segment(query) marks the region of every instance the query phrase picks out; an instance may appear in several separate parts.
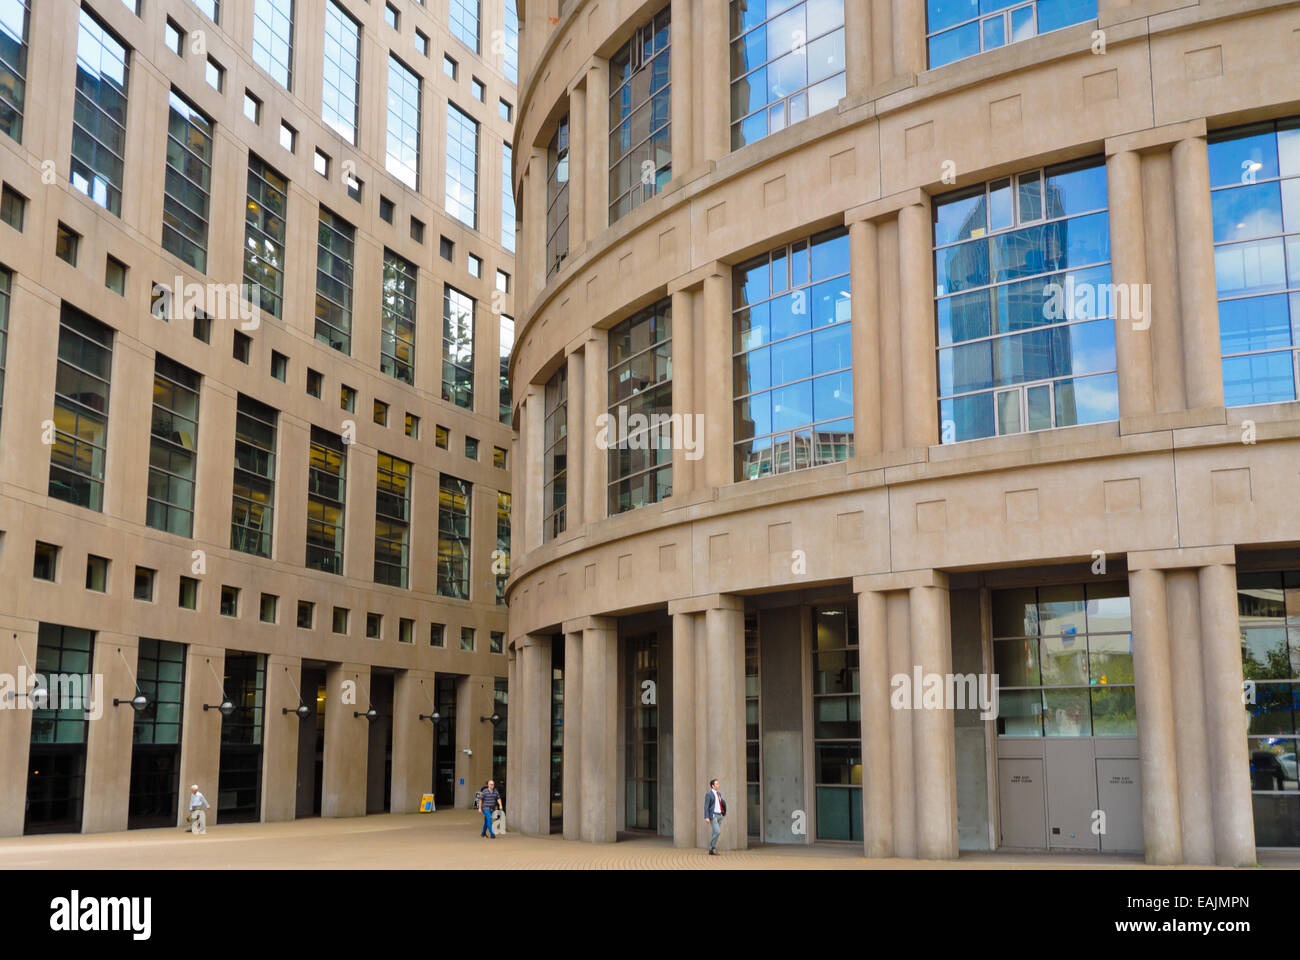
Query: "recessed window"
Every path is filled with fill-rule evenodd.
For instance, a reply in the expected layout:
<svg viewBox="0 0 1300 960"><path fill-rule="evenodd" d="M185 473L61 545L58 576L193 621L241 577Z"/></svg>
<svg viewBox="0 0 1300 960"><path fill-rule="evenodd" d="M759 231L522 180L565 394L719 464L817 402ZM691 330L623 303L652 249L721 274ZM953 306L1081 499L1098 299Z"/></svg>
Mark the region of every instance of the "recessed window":
<svg viewBox="0 0 1300 960"><path fill-rule="evenodd" d="M504 633L494 631L490 633L490 646L489 653L499 654L504 652Z"/></svg>
<svg viewBox="0 0 1300 960"><path fill-rule="evenodd" d="M456 80L458 75L458 62L449 56L444 55L443 65L444 73L453 80Z"/></svg>
<svg viewBox="0 0 1300 960"><path fill-rule="evenodd" d="M340 396L341 404L341 409L350 412L355 412L356 396L356 390L346 385L341 385L341 392Z"/></svg>
<svg viewBox="0 0 1300 960"><path fill-rule="evenodd" d="M510 289L510 275L502 270L496 270L496 289L507 294Z"/></svg>
<svg viewBox="0 0 1300 960"><path fill-rule="evenodd" d="M507 465L507 453L506 449L498 446L494 446L493 451L493 467L500 469L506 469Z"/></svg>
<svg viewBox="0 0 1300 960"><path fill-rule="evenodd" d="M477 438L467 436L465 439L465 456L470 459L478 461L479 443Z"/></svg>
<svg viewBox="0 0 1300 960"><path fill-rule="evenodd" d="M314 152L314 169L316 173L328 180L330 167L330 157L318 148Z"/></svg>
<svg viewBox="0 0 1300 960"><path fill-rule="evenodd" d="M34 559L33 575L36 579L55 582L57 574L57 563L60 550L58 546L36 540Z"/></svg>
<svg viewBox="0 0 1300 960"><path fill-rule="evenodd" d="M469 254L467 258L467 269L470 275L475 278L481 278L483 262L481 258L473 254Z"/></svg>
<svg viewBox="0 0 1300 960"><path fill-rule="evenodd" d="M278 605L278 596L263 593L260 597L259 618L262 623L277 623ZM224 604L224 587L223 589L223 606Z"/></svg>
<svg viewBox="0 0 1300 960"><path fill-rule="evenodd" d="M449 443L449 429L442 425L436 425L435 430L435 446L441 449L448 449Z"/></svg>
<svg viewBox="0 0 1300 960"><path fill-rule="evenodd" d="M281 147L291 153L296 152L296 143L297 131L291 125L282 120L280 127L280 143Z"/></svg>
<svg viewBox="0 0 1300 960"><path fill-rule="evenodd" d="M224 585L221 587L220 608L220 615L230 617L238 617L239 596L240 592L239 588Z"/></svg>
<svg viewBox="0 0 1300 960"><path fill-rule="evenodd" d="M362 197L364 182L354 175L349 174L345 177L345 181L347 188L348 196L355 201L360 202Z"/></svg>
<svg viewBox="0 0 1300 960"><path fill-rule="evenodd" d="M208 316L200 311L196 311L193 320L193 337L205 343L210 343L211 339L211 335L212 319Z"/></svg>
<svg viewBox="0 0 1300 960"><path fill-rule="evenodd" d="M480 102L484 102L485 98L485 87L482 81L475 77L471 81L471 91L474 98Z"/></svg>
<svg viewBox="0 0 1300 960"><path fill-rule="evenodd" d="M297 626L301 629L312 629L314 625L314 602L299 600L297 606Z"/></svg>
<svg viewBox="0 0 1300 960"><path fill-rule="evenodd" d="M184 31L172 20L168 18L165 24L164 37L167 47L179 56L183 56L183 47Z"/></svg>
<svg viewBox="0 0 1300 960"><path fill-rule="evenodd" d="M387 427L389 405L377 399L374 401L373 414L374 423Z"/></svg>
<svg viewBox="0 0 1300 960"><path fill-rule="evenodd" d="M416 29L414 39L415 48L421 55L428 56L429 50L429 38L421 31Z"/></svg>
<svg viewBox="0 0 1300 960"><path fill-rule="evenodd" d="M512 105L503 99L500 99L498 106L499 116L507 122L511 121L513 110Z"/></svg>
<svg viewBox="0 0 1300 960"><path fill-rule="evenodd" d="M430 646L440 648L445 647L445 625L440 623L430 623Z"/></svg>
<svg viewBox="0 0 1300 960"><path fill-rule="evenodd" d="M136 565L134 578L133 593L134 599L145 602L154 602L156 571L152 569Z"/></svg>
<svg viewBox="0 0 1300 960"><path fill-rule="evenodd" d="M197 608L198 581L193 578L182 576L179 579L178 604L180 608L193 610Z"/></svg>
<svg viewBox="0 0 1300 960"><path fill-rule="evenodd" d="M243 103L243 111L245 116L252 122L260 125L261 115L262 101L250 92L246 90Z"/></svg>
<svg viewBox="0 0 1300 960"><path fill-rule="evenodd" d="M105 281L106 287L119 295L124 295L125 290L127 266L109 254L106 258Z"/></svg>
<svg viewBox="0 0 1300 960"><path fill-rule="evenodd" d="M0 190L0 220L17 230L21 232L23 227L26 202L26 198L6 184Z"/></svg>
<svg viewBox="0 0 1300 960"><path fill-rule="evenodd" d="M332 632L336 634L346 635L349 631L349 626L350 612L348 608L338 607L332 607Z"/></svg>
<svg viewBox="0 0 1300 960"><path fill-rule="evenodd" d="M451 263L454 259L454 242L444 236L441 235L439 251L441 257Z"/></svg>
<svg viewBox="0 0 1300 960"><path fill-rule="evenodd" d="M461 627L461 638L460 649L464 651L473 651L475 648L475 641L476 629L472 627Z"/></svg>
<svg viewBox="0 0 1300 960"><path fill-rule="evenodd" d="M56 256L75 267L79 248L80 234L60 222L57 227L56 240Z"/></svg>
<svg viewBox="0 0 1300 960"><path fill-rule="evenodd" d="M205 69L205 79L209 86L218 92L222 92L224 88L224 79L225 71L218 61L210 56L207 59Z"/></svg>
<svg viewBox="0 0 1300 960"><path fill-rule="evenodd" d="M405 413L405 435L418 440L420 420L419 417L410 413Z"/></svg>
<svg viewBox="0 0 1300 960"><path fill-rule="evenodd" d="M170 290L166 285L155 282L151 290L151 315L166 322L170 322L171 305Z"/></svg>
<svg viewBox="0 0 1300 960"><path fill-rule="evenodd" d="M388 223L393 224L395 208L393 201L381 195L380 199L379 210L381 218Z"/></svg>
<svg viewBox="0 0 1300 960"><path fill-rule="evenodd" d="M250 362L252 341L250 337L239 331L233 331L233 345L232 354L235 359L242 363L247 364Z"/></svg>
<svg viewBox="0 0 1300 960"><path fill-rule="evenodd" d="M107 591L109 559L93 555L88 555L85 582L85 589L103 593Z"/></svg>
<svg viewBox="0 0 1300 960"><path fill-rule="evenodd" d="M276 351L271 350L271 374L274 378L283 382L287 382L287 377L288 357Z"/></svg>
<svg viewBox="0 0 1300 960"><path fill-rule="evenodd" d="M382 615L374 613L367 613L366 626L366 637L372 639L381 639L382 635Z"/></svg>
<svg viewBox="0 0 1300 960"><path fill-rule="evenodd" d="M410 224L410 234L412 239L416 242L422 244L424 243L425 225L422 221L414 217L411 217Z"/></svg>
<svg viewBox="0 0 1300 960"><path fill-rule="evenodd" d="M393 7L391 3L385 3L384 18L387 25L394 29L399 29L400 15L398 11Z"/></svg>
<svg viewBox="0 0 1300 960"><path fill-rule="evenodd" d="M308 368L307 373L306 390L309 395L316 398L321 398L323 389L323 375L318 371Z"/></svg>
<svg viewBox="0 0 1300 960"><path fill-rule="evenodd" d="M398 642L411 645L414 641L414 620L405 618L399 618L399 633Z"/></svg>

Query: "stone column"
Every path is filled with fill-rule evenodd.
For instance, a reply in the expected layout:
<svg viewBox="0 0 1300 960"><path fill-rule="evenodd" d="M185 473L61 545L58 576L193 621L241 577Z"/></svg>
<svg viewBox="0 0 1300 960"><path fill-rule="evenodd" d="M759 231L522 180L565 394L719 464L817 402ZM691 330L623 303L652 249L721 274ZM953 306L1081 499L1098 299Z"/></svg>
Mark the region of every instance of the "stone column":
<svg viewBox="0 0 1300 960"><path fill-rule="evenodd" d="M722 603L705 611L707 657L708 701L696 706L707 718L707 779L720 778L724 798L729 798L725 828L718 847L724 850L746 849L747 845L747 820L745 718L743 600L736 597L722 597Z"/></svg>
<svg viewBox="0 0 1300 960"><path fill-rule="evenodd" d="M225 652L223 648L190 644L186 651L180 778L182 794L187 795L190 784L197 784L213 805L207 816L209 827L217 822L218 813L216 799L218 788L222 718L216 709L204 709L205 705L214 707L222 702ZM181 825L188 812L184 802L178 805L177 826Z"/></svg>
<svg viewBox="0 0 1300 960"><path fill-rule="evenodd" d="M456 806L466 808L472 807L473 793L492 776L492 757L493 725L485 719L495 710L494 676L476 674L458 679L456 699L457 746L456 767ZM514 817L508 796L504 801L508 815ZM459 752L467 747L471 753ZM465 782L464 786L459 785L462 778Z"/></svg>
<svg viewBox="0 0 1300 960"><path fill-rule="evenodd" d="M550 637L531 635L522 650L523 746L525 753L523 790L516 793L517 809L514 814L514 821L521 832L546 836L550 831Z"/></svg>
<svg viewBox="0 0 1300 960"><path fill-rule="evenodd" d="M910 709L894 710L891 705L890 747L891 751L890 783L892 788L893 842L895 857L915 858L917 854L915 819L916 773L912 748L914 711ZM910 648L910 604L906 592L896 590L886 594L886 624L888 667L887 678L899 675L910 676L915 661Z"/></svg>
<svg viewBox="0 0 1300 960"><path fill-rule="evenodd" d="M703 327L703 356L723 359L725 372L706 377L701 411L704 415L705 434L703 451L704 485L718 487L732 484L734 476L733 445L733 386L730 361L732 352L731 271L728 265L718 263L703 282L703 315L698 321Z"/></svg>
<svg viewBox="0 0 1300 960"><path fill-rule="evenodd" d="M567 502L566 528L571 531L581 530L586 519L585 472L585 459L593 449L593 432L585 403L587 387L584 371L584 355L582 350L574 349L566 358L567 378L569 386L567 418Z"/></svg>
<svg viewBox="0 0 1300 960"><path fill-rule="evenodd" d="M847 96L852 100L865 99L873 84L872 73L873 58L871 54L871 0L844 0L844 33Z"/></svg>
<svg viewBox="0 0 1300 960"><path fill-rule="evenodd" d="M114 707L114 699L128 701L136 695L135 675L138 653L138 638L100 632L95 635L92 665L92 688L84 692L91 709L87 735L82 820L82 832L87 833L110 832L127 829L129 793L135 711L126 702Z"/></svg>
<svg viewBox="0 0 1300 960"><path fill-rule="evenodd" d="M1131 150L1123 150L1107 157L1107 174L1112 244L1112 280L1116 287L1126 287L1131 291L1144 291L1147 283L1145 225L1140 154ZM1153 413L1155 406L1150 330L1135 330L1133 317L1124 318L1116 316L1115 334L1120 417L1140 416ZM1145 323L1151 323L1150 305L1146 304Z"/></svg>
<svg viewBox="0 0 1300 960"><path fill-rule="evenodd" d="M394 684L392 764L390 809L392 813L416 813L421 795L431 792L433 779L433 749L435 732L433 722L419 718L436 711L430 696L436 688L434 672L429 671L403 670L396 673Z"/></svg>
<svg viewBox="0 0 1300 960"><path fill-rule="evenodd" d="M565 840L581 840L581 809L583 789L582 776L582 652L583 634L579 631L565 633L563 689L562 821Z"/></svg>
<svg viewBox="0 0 1300 960"><path fill-rule="evenodd" d="M569 90L569 243L570 255L575 254L584 247L586 236L586 202L589 194L587 157L592 145L589 141L586 87L583 78Z"/></svg>
<svg viewBox="0 0 1300 960"><path fill-rule="evenodd" d="M917 852L922 859L955 859L958 854L957 797L954 719L952 710L920 710L914 720L914 751L916 759L916 806ZM934 584L914 586L909 592L913 654L925 673L946 677L951 673L950 609L946 576L937 573Z"/></svg>
<svg viewBox="0 0 1300 960"><path fill-rule="evenodd" d="M579 368L580 376L576 382L570 380L570 398L576 393L582 394L579 404L582 420L578 438L585 448L585 455L582 459L581 492L581 509L584 522L597 523L606 517L608 453L594 446L594 421L599 414L605 412L607 403L608 331L592 328L585 344ZM571 439L570 451L575 443Z"/></svg>
<svg viewBox="0 0 1300 960"><path fill-rule="evenodd" d="M695 661L697 615L690 613L673 614L672 665L673 755L673 843L675 847L694 847L702 815L698 795L703 791L697 780L696 767L697 763L695 731L697 718L695 688L697 669Z"/></svg>
<svg viewBox="0 0 1300 960"><path fill-rule="evenodd" d="M881 380L879 286L877 248L877 228L874 222L863 219L849 223L852 307L852 334L855 452L859 458L880 453L883 448L880 415Z"/></svg>
<svg viewBox="0 0 1300 960"><path fill-rule="evenodd" d="M581 763L580 837L586 842L615 842L617 833L617 743L618 699L617 654L618 635L616 619L593 617L565 625L565 634L578 627L582 632Z"/></svg>
<svg viewBox="0 0 1300 960"><path fill-rule="evenodd" d="M1184 863L1202 865L1214 864L1213 814L1211 793L1207 786L1210 777L1208 747L1204 719L1204 679L1201 667L1201 629L1197 577L1194 569L1165 570L1167 607L1170 624L1172 688L1179 691L1173 702L1174 727L1177 739L1176 754ZM1130 553L1130 572L1134 569L1133 557Z"/></svg>
<svg viewBox="0 0 1300 960"><path fill-rule="evenodd" d="M520 313L530 309L546 285L548 265L546 261L547 223L547 149L543 147L533 147L527 157L527 167L522 181L521 198L523 203L521 247L517 259L517 276L527 281L525 287L526 293L518 299Z"/></svg>
<svg viewBox="0 0 1300 960"><path fill-rule="evenodd" d="M347 663L330 663L326 671L326 726L322 778L321 817L356 817L365 815L368 760L369 722L363 715L369 708L370 668L367 664Z"/></svg>
<svg viewBox="0 0 1300 960"><path fill-rule="evenodd" d="M547 512L544 499L545 429L545 392L543 386L528 384L526 388L526 416L523 424L526 429L525 463L516 465L516 476L523 481L515 486L522 486L525 509L524 552L530 552L538 548L544 541L545 517Z"/></svg>
<svg viewBox="0 0 1300 960"><path fill-rule="evenodd" d="M21 836L24 828L29 764L32 711L26 708L26 697L18 697L6 704L6 716L0 726L0 782L7 784L7 789L0 791L0 837ZM16 679L22 671L27 680L26 684L13 692L23 695L31 690L32 681L31 674L35 669L38 641L38 624L0 615L0 670Z"/></svg>
<svg viewBox="0 0 1300 960"><path fill-rule="evenodd" d="M698 157L701 162L715 161L727 155L731 151L730 128L730 51L729 4L718 2L701 4L695 8L699 14L698 27L701 45L699 89L694 92L702 114L702 135Z"/></svg>
<svg viewBox="0 0 1300 960"><path fill-rule="evenodd" d="M507 714L507 787L512 792L522 786L524 765L522 754L523 724L522 712L523 706L523 696L521 670L521 659L522 651L515 647L519 640L509 643L507 650L508 709ZM512 818L517 811L511 809Z"/></svg>
<svg viewBox="0 0 1300 960"><path fill-rule="evenodd" d="M696 412L695 395L695 368L693 295L689 289L670 290L671 296L672 330L673 413L685 427L688 418L693 418ZM695 487L695 462L688 459L682 442L674 442L672 457L672 498L681 502L686 501ZM691 425L692 437L699 443L702 439Z"/></svg>
<svg viewBox="0 0 1300 960"><path fill-rule="evenodd" d="M894 0L892 21L893 29L893 63L895 75L921 74L927 69L926 18L925 6L918 2L900 2Z"/></svg>
<svg viewBox="0 0 1300 960"><path fill-rule="evenodd" d="M290 821L296 819L298 747L302 722L295 711L301 702L301 658L271 654L267 658L263 718L263 772L261 798L261 821L266 822ZM287 714L283 712L286 707L292 711Z"/></svg>
<svg viewBox="0 0 1300 960"><path fill-rule="evenodd" d="M860 667L860 708L863 766L863 797L864 853L867 858L889 858L894 856L893 807L891 789L891 723L886 594L878 591L865 591L858 594L858 623Z"/></svg>
<svg viewBox="0 0 1300 960"><path fill-rule="evenodd" d="M931 222L928 202L905 205L898 212L901 331L900 335L904 445L910 448L927 447L938 442L936 363L933 294L934 288Z"/></svg>
<svg viewBox="0 0 1300 960"><path fill-rule="evenodd" d="M585 166L585 236L589 242L600 234L608 224L609 189L608 130L608 86L609 82L608 61L596 56L586 70L586 126L587 146L584 154Z"/></svg>
<svg viewBox="0 0 1300 960"><path fill-rule="evenodd" d="M1175 143L1172 152L1175 212L1177 235L1174 239L1177 251L1187 407L1191 409L1223 406L1224 402L1211 215L1207 144L1204 137L1189 137Z"/></svg>
<svg viewBox="0 0 1300 960"><path fill-rule="evenodd" d="M670 24L670 69L671 73L670 112L672 128L673 180L688 177L696 165L695 110L695 99L697 95L694 78L696 70L693 53L695 38L694 22L696 17L694 0L671 0Z"/></svg>

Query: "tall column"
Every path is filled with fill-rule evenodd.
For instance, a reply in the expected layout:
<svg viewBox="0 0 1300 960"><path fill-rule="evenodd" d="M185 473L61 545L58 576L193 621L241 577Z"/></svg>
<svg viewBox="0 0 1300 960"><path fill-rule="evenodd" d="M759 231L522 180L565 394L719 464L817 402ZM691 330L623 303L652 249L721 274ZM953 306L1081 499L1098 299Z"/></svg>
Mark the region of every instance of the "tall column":
<svg viewBox="0 0 1300 960"><path fill-rule="evenodd" d="M916 761L916 814L917 855L923 859L955 859L958 854L957 794L954 719L951 709L918 711L913 723L913 748ZM944 678L951 674L950 610L946 577L938 573L935 585L913 586L909 592L912 648L916 664L920 665L924 675L934 674Z"/></svg>
<svg viewBox="0 0 1300 960"><path fill-rule="evenodd" d="M1228 866L1252 866L1256 862L1246 718L1242 695L1243 682L1235 564L1211 564L1199 569L1200 613L1203 627L1202 642L1205 685L1205 718L1210 737L1211 785L1215 818L1214 835L1217 864Z"/></svg>
<svg viewBox="0 0 1300 960"><path fill-rule="evenodd" d="M1211 793L1207 786L1210 777L1209 752L1204 716L1204 676L1201 667L1201 630L1197 576L1193 569L1166 570L1167 609L1170 627L1172 688L1180 693L1173 701L1174 727L1177 735L1176 762L1179 779L1179 807L1181 818L1183 863L1205 865L1214 864L1213 814Z"/></svg>
<svg viewBox="0 0 1300 960"><path fill-rule="evenodd" d="M458 679L456 686L456 742L458 746L456 757L456 806L464 808L472 807L473 793L493 775L492 762L493 726L487 719L495 709L494 685L495 677L487 675L472 675ZM503 799L508 816L514 817L510 797ZM468 748L470 752L464 753L463 748Z"/></svg>
<svg viewBox="0 0 1300 960"><path fill-rule="evenodd" d="M702 793L702 786L698 784L696 769L696 706L695 685L697 670L695 660L697 615L690 613L673 614L672 638L673 778L673 846L694 848L702 815L698 795Z"/></svg>
<svg viewBox="0 0 1300 960"><path fill-rule="evenodd" d="M543 542L546 511L544 500L545 425L545 395L543 386L528 384L526 388L526 414L523 425L526 429L525 463L516 465L516 475L522 474L523 483L514 485L523 487L525 507L525 551L536 550Z"/></svg>
<svg viewBox="0 0 1300 960"><path fill-rule="evenodd" d="M694 78L696 68L692 51L695 40L695 0L671 0L670 24L670 68L671 72L670 111L672 126L673 180L689 175L697 163L694 112L697 93Z"/></svg>
<svg viewBox="0 0 1300 960"><path fill-rule="evenodd" d="M871 0L844 0L844 33L847 95L853 100L865 98L872 85L871 20Z"/></svg>
<svg viewBox="0 0 1300 960"><path fill-rule="evenodd" d="M0 725L0 782L9 786L0 792L0 837L21 836L24 830L29 766L32 711L28 709L10 709ZM29 673L35 669L38 643L37 623L19 620L0 613L0 671L16 678L21 671L28 677L27 685L13 692L26 694L34 682ZM16 698L10 706L25 707L25 700Z"/></svg>
<svg viewBox="0 0 1300 960"><path fill-rule="evenodd" d="M592 329L585 344L580 368L581 378L576 382L570 381L571 397L576 390L584 393L582 402L583 416L581 431L585 450L582 465L581 487L583 500L582 515L586 523L596 523L606 517L608 452L597 449L594 442L594 419L606 410L607 400L608 336L606 330Z"/></svg>
<svg viewBox="0 0 1300 960"><path fill-rule="evenodd" d="M925 5L911 0L894 0L892 14L894 71L896 75L918 74L927 69L927 57L926 38L927 30Z"/></svg>
<svg viewBox="0 0 1300 960"><path fill-rule="evenodd" d="M703 456L705 486L721 487L731 484L734 474L733 451L732 378L728 368L720 375L707 376L705 380L702 410L704 417L705 430ZM716 272L705 277L703 284L703 315L698 322L703 325L703 356L724 359L728 365L732 351L731 284L730 266L716 263Z"/></svg>
<svg viewBox="0 0 1300 960"><path fill-rule="evenodd" d="M589 193L587 156L590 150L586 88L581 80L569 92L569 247L571 255L582 249L586 238L586 204Z"/></svg>
<svg viewBox="0 0 1300 960"><path fill-rule="evenodd" d="M671 291L672 335L672 383L673 415L678 417L684 428L691 417L691 436L698 445L704 439L694 428L694 417L696 413L695 392L695 365L693 295L689 289ZM683 443L675 442L672 454L672 497L685 501L695 487L695 461L689 460Z"/></svg>
<svg viewBox="0 0 1300 960"><path fill-rule="evenodd" d="M869 0L871 8L870 28L871 40L871 70L873 82L877 84L887 81L895 76L893 36L894 4L896 0Z"/></svg>
<svg viewBox="0 0 1300 960"><path fill-rule="evenodd" d="M284 713L285 708L295 711L301 702L301 658L278 655L267 656L263 718L263 766L261 800L261 821L266 822L292 821L296 818L298 751L301 721L296 712ZM394 791L394 806L398 800Z"/></svg>
<svg viewBox="0 0 1300 960"><path fill-rule="evenodd" d="M216 709L203 710L205 705L214 706L222 701L225 649L190 643L186 651L180 782L185 791L192 784L197 784L205 795L217 795L220 763L221 715ZM216 824L218 811L215 804L208 812L208 825ZM177 827L188 813L181 803L177 812Z"/></svg>
<svg viewBox="0 0 1300 960"><path fill-rule="evenodd" d="M530 308L545 287L547 275L546 251L547 229L547 149L534 147L528 155L527 167L522 183L523 215L521 245L518 258L517 275L527 280L525 296L520 300L522 310Z"/></svg>
<svg viewBox="0 0 1300 960"><path fill-rule="evenodd" d="M891 783L890 702L886 594L876 591L866 591L858 593L858 622L861 689L860 717L863 761L863 799L864 851L867 858L888 858L894 856Z"/></svg>
<svg viewBox="0 0 1300 960"><path fill-rule="evenodd" d="M434 673L426 671L404 670L397 672L394 682L393 735L390 809L392 813L416 813L421 795L431 792L433 778L433 751L435 731L433 723L419 717L436 712L431 697L436 686Z"/></svg>
<svg viewBox="0 0 1300 960"><path fill-rule="evenodd" d="M524 763L521 755L524 724L522 715L523 703L521 660L522 651L515 646L521 641L517 640L510 643L507 650L507 673L508 689L507 730L507 801L511 800L510 793L523 784ZM512 804L509 809L512 819L517 812Z"/></svg>
<svg viewBox="0 0 1300 960"><path fill-rule="evenodd" d="M1107 175L1112 244L1112 279L1117 287L1125 287L1131 291L1143 291L1147 283L1144 205L1140 154L1131 150L1123 150L1107 157ZM1155 408L1150 327L1151 317L1148 303L1145 318L1149 330L1135 330L1133 317L1115 317L1115 335L1120 415L1124 417L1151 414Z"/></svg>
<svg viewBox="0 0 1300 960"><path fill-rule="evenodd" d="M700 63L701 80L698 90L693 91L702 112L702 137L699 153L699 161L715 161L727 155L731 150L730 129L730 64L728 4L720 2L698 4L701 50Z"/></svg>
<svg viewBox="0 0 1300 960"><path fill-rule="evenodd" d="M617 667L617 621L607 618L588 618L582 622L582 680L581 713L582 720L581 751L582 787L580 805L581 839L588 842L615 842L617 830L617 728L618 706Z"/></svg>
<svg viewBox="0 0 1300 960"><path fill-rule="evenodd" d="M368 665L352 663L330 663L326 671L326 730L323 762L322 817L353 817L366 815L367 762L370 721L356 713L364 714L369 709L370 669Z"/></svg>
<svg viewBox="0 0 1300 960"><path fill-rule="evenodd" d="M1144 568L1129 572L1129 591L1132 616L1134 672L1137 712L1143 831L1146 863L1159 865L1182 863L1182 818L1179 803L1167 597L1164 571Z"/></svg>
<svg viewBox="0 0 1300 960"><path fill-rule="evenodd" d="M858 457L868 456L882 452L882 433L880 415L881 380L879 287L877 246L878 232L875 223L865 219L849 223L852 304L851 319L852 333L855 451Z"/></svg>
<svg viewBox="0 0 1300 960"><path fill-rule="evenodd" d="M514 821L522 832L545 836L550 830L550 637L530 636L522 650L523 660L522 668L525 768L523 789L517 796Z"/></svg>
<svg viewBox="0 0 1300 960"><path fill-rule="evenodd" d="M587 456L594 456L594 434L586 406L587 383L584 373L584 354L582 350L574 350L566 356L568 391L567 428L567 453L566 528L571 531L580 530L587 519L586 506L586 481L585 460Z"/></svg>
<svg viewBox="0 0 1300 960"><path fill-rule="evenodd" d="M584 155L586 166L585 180L586 200L584 235L589 241L599 235L608 224L609 181L608 136L608 93L609 75L608 61L596 56L588 68L586 74L586 127L587 145Z"/></svg>
<svg viewBox="0 0 1300 960"><path fill-rule="evenodd" d="M931 227L928 204L915 203L904 206L898 214L899 248L902 382L904 445L910 448L930 446L938 442L936 365L933 307L933 267Z"/></svg>
<svg viewBox="0 0 1300 960"><path fill-rule="evenodd" d="M92 664L99 688L85 692L93 707L88 725L83 798L82 831L88 833L120 831L127 828L131 761L135 712L127 703L114 707L114 699L128 701L137 694L134 678L138 654L138 638L101 632L95 635Z"/></svg>
<svg viewBox="0 0 1300 960"><path fill-rule="evenodd" d="M1224 402L1211 215L1207 145L1204 137L1190 137L1176 142L1172 151L1175 211L1177 234L1178 269L1187 406L1191 409L1222 406Z"/></svg>
<svg viewBox="0 0 1300 960"><path fill-rule="evenodd" d="M729 798L726 826L718 847L725 850L745 849L747 845L747 823L745 719L743 600L725 596L724 603L706 610L704 619L706 632L708 701L695 706L707 716L707 779L719 778L724 796Z"/></svg>
<svg viewBox="0 0 1300 960"><path fill-rule="evenodd" d="M918 856L914 814L916 789L915 758L913 752L913 711L909 709L895 710L891 707L890 743L891 753L890 782L892 790L893 834L895 856L909 859ZM910 603L906 592L895 590L886 595L886 622L888 665L887 677L911 675L914 660L910 645Z"/></svg>
<svg viewBox="0 0 1300 960"><path fill-rule="evenodd" d="M582 632L565 632L564 640L562 796L563 837L567 840L581 840L582 766Z"/></svg>

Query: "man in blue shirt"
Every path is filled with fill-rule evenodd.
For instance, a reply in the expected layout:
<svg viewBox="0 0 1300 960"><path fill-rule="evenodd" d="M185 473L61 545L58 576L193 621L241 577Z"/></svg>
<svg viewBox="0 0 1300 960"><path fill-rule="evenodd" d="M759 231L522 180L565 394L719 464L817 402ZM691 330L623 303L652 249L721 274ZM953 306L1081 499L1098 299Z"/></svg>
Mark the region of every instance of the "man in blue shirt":
<svg viewBox="0 0 1300 960"><path fill-rule="evenodd" d="M495 810L499 807L504 814L504 805L499 794L495 788L494 780L489 780L486 788L480 795L478 805L484 817L484 823L481 837L495 838L492 821Z"/></svg>
<svg viewBox="0 0 1300 960"><path fill-rule="evenodd" d="M718 855L716 848L722 829L722 824L726 811L726 807L719 788L719 780L715 778L709 782L709 789L706 793L705 802L705 822L711 824L712 830L709 852L710 855Z"/></svg>

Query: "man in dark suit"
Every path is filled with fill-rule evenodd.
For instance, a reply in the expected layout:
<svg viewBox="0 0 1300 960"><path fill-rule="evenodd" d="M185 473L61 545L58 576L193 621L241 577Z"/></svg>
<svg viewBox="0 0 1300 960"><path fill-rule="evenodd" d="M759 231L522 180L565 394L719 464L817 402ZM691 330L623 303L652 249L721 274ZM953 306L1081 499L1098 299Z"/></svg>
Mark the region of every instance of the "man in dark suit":
<svg viewBox="0 0 1300 960"><path fill-rule="evenodd" d="M723 819L726 813L726 807L725 802L720 792L719 780L715 778L709 782L709 789L706 793L705 802L705 820L712 826L712 831L709 851L709 855L718 855L716 848L721 833Z"/></svg>

